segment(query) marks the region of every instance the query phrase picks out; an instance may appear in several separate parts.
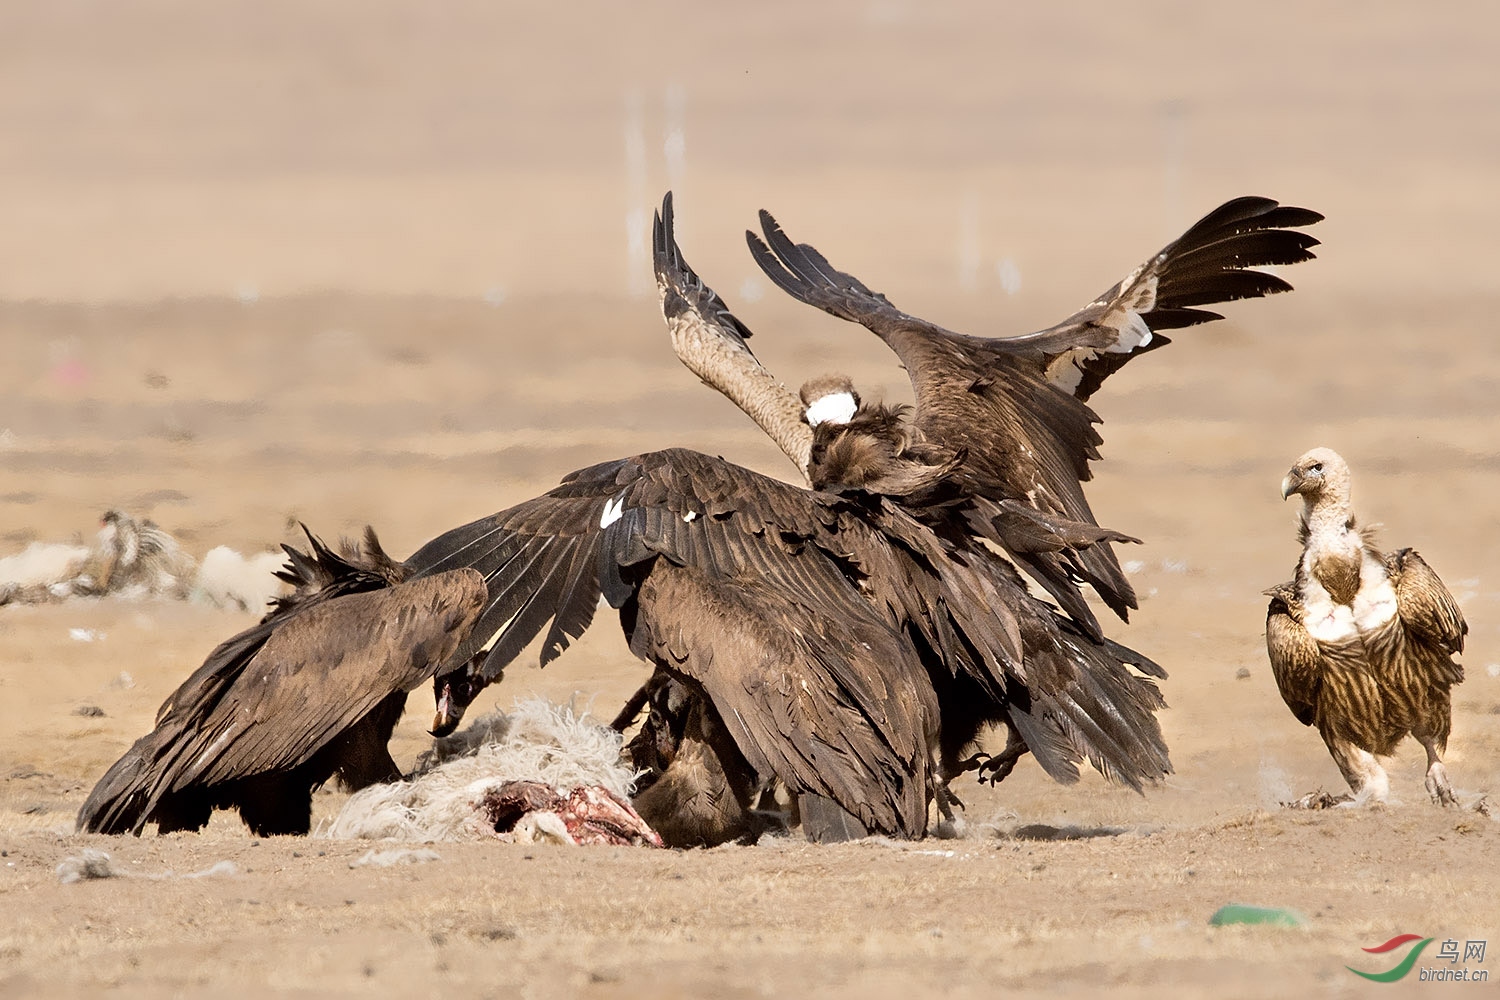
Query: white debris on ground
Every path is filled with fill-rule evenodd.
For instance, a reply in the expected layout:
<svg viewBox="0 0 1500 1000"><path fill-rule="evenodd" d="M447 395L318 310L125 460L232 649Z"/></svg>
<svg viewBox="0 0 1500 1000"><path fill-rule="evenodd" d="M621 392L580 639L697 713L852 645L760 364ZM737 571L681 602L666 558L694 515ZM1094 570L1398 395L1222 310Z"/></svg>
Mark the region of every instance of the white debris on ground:
<svg viewBox="0 0 1500 1000"><path fill-rule="evenodd" d="M394 849L382 851L371 849L359 858L349 863L349 868L372 867L390 867L398 865L427 863L442 860L437 852L430 849Z"/></svg>
<svg viewBox="0 0 1500 1000"><path fill-rule="evenodd" d="M132 872L115 865L108 853L94 848L84 848L80 855L66 857L55 869L62 885L89 880L117 878L144 878L148 879L199 878L237 875L240 869L230 860L222 860L204 870L179 876L170 871L154 874ZM67 831L59 831L60 835Z"/></svg>
<svg viewBox="0 0 1500 1000"><path fill-rule="evenodd" d="M92 848L85 848L80 855L67 857L58 865L56 871L61 885L88 880L121 877L124 873L115 867L108 854L100 850Z"/></svg>
<svg viewBox="0 0 1500 1000"><path fill-rule="evenodd" d="M555 705L541 698L518 701L510 715L492 711L456 735L435 741L433 750L421 756L410 780L370 787L352 796L321 836L338 839L389 839L422 842L488 839L498 835L484 808L506 785L546 786L555 800L570 800L574 816L579 809L609 811L613 820L620 807L633 816L628 803L635 775L620 762L621 735L568 705ZM506 837L561 841L556 823L546 820L544 811L522 811L531 821L514 823L517 832Z"/></svg>
<svg viewBox="0 0 1500 1000"><path fill-rule="evenodd" d="M116 509L104 514L99 531L90 546L34 542L19 554L0 558L0 605L53 603L81 597L196 599L221 607L258 611L285 589L275 575L285 557L269 552L246 557L221 545L208 553L201 568L170 534L147 519L137 519Z"/></svg>

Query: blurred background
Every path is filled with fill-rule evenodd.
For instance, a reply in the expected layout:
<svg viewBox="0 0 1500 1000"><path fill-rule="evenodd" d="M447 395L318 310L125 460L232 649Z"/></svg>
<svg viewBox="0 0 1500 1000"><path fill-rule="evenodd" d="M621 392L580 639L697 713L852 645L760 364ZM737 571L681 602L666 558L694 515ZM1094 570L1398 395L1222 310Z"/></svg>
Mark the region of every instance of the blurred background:
<svg viewBox="0 0 1500 1000"><path fill-rule="evenodd" d="M374 522L399 555L440 531L537 493L584 464L663 446L695 446L785 477L792 472L755 427L676 364L657 312L649 258L651 213L666 189L676 190L680 240L690 261L758 334L756 351L790 385L832 369L850 372L869 395L906 398L905 376L873 336L784 298L758 275L741 237L760 207L907 310L973 334L1023 333L1069 314L1225 198L1253 192L1323 211L1321 259L1289 272L1296 294L1229 307L1227 322L1181 332L1177 345L1129 368L1097 400L1109 442L1093 495L1101 520L1148 538L1143 564L1195 562L1226 595L1245 585L1212 575L1231 562L1270 584L1292 561L1291 516L1274 491L1291 458L1318 442L1347 452L1362 501L1411 535L1440 510L1470 531L1432 561L1470 579L1494 548L1495 506L1467 501L1496 487L1494 310L1500 206L1500 75L1494 71L1495 17L1487 6L1142 3L1044 6L876 1L685 6L356 3L54 3L0 8L0 544L87 534L109 505L152 516L198 552L220 542L255 551L294 536L297 518L332 536Z"/></svg>
<svg viewBox="0 0 1500 1000"><path fill-rule="evenodd" d="M972 822L1089 824L1138 830L1109 864L1127 874L1152 849L1159 864L1128 885L1074 864L1102 854L1080 845L1024 895L964 881L977 923L947 945L989 996L1001 947L1011 974L1051 983L1059 956L1088 956L1095 972L1154 962L1148 931L1196 977L1189 996L1223 991L1219 946L1201 926L1223 901L1287 901L1329 917L1308 940L1331 977L1365 944L1413 927L1460 936L1479 928L1452 923L1493 871L1432 871L1466 827L1426 806L1421 751L1409 743L1390 771L1405 810L1324 816L1282 813L1276 803L1341 781L1320 742L1281 705L1264 656L1262 589L1288 577L1299 552L1280 477L1312 445L1336 447L1352 463L1356 506L1391 546L1417 545L1458 597L1472 626L1447 766L1466 803L1500 784L1500 466L1496 313L1500 303L1500 13L1484 2L1017 4L852 0L744 3L72 2L0 4L0 558L36 542L90 538L108 507L154 518L198 558L221 543L253 554L297 538L299 519L330 540L373 523L398 558L443 531L541 493L581 466L666 446L691 446L787 478L795 473L755 426L676 363L657 309L649 259L651 211L673 188L684 254L754 331L756 353L788 384L843 370L871 397L910 398L896 359L869 333L788 300L758 275L742 239L760 208L906 310L968 334L1022 334L1068 316L1228 197L1254 193L1322 211L1320 260L1286 269L1295 294L1225 306L1226 321L1174 333L1174 345L1127 367L1095 399L1107 444L1088 493L1100 522L1146 540L1120 553L1143 603L1131 623L1107 628L1169 669L1163 723L1178 771L1163 789L1141 798L1092 774L1063 790L1026 760L999 789L963 788ZM254 619L199 604L110 600L0 609L1 825L66 823L84 792L212 646ZM604 615L578 647L542 673L518 663L494 697L595 695L605 718L644 675ZM426 747L427 693L416 694L395 746L403 765ZM1178 873L1186 844L1229 844L1196 891ZM1058 898L1106 901L1036 920ZM879 925L853 892L848 927ZM1412 853L1370 848L1377 825ZM1305 991L1308 972L1288 964L1283 978ZM1144 835L1186 825L1191 842Z"/></svg>

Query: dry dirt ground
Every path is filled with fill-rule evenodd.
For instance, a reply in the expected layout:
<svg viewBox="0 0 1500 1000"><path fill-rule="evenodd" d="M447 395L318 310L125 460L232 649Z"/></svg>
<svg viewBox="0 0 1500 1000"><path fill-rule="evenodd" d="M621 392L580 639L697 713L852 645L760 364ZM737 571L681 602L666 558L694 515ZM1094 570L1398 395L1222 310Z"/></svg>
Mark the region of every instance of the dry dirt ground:
<svg viewBox="0 0 1500 1000"><path fill-rule="evenodd" d="M839 368L871 394L902 399L905 378L872 336L786 301L756 279L738 234L761 206L907 309L972 333L1021 332L1063 317L1224 197L1255 191L1325 211L1323 259L1289 272L1296 294L1246 305L1126 369L1097 399L1108 444L1090 493L1101 521L1146 539L1126 553L1142 608L1112 633L1168 667L1166 729L1178 773L1142 797L1088 775L1073 788L1053 785L1028 760L998 789L962 787L972 836L961 841L815 847L788 841L694 852L438 844L438 861L388 868L353 866L374 844L291 838L256 841L226 816L202 834L140 839L73 836L72 817L89 788L211 647L253 618L188 604L106 601L0 609L0 995L452 994L461 996L942 995L1302 996L1476 989L1408 980L1379 988L1346 972L1394 964L1359 950L1402 933L1500 944L1500 823L1427 802L1415 744L1391 761L1393 802L1380 809L1287 812L1277 802L1340 781L1319 740L1281 706L1263 654L1261 590L1290 574L1294 512L1276 493L1290 460L1317 443L1340 449L1355 469L1356 504L1393 545L1417 545L1457 594L1472 627L1448 764L1463 803L1500 795L1500 457L1496 444L1500 94L1489 5L1318 7L1303 4L1091 6L1070 14L875 1L686 13L680 5L571 5L555 14L456 4L430 16L400 4L12 5L0 17L0 554L88 532L109 505L152 516L199 556L218 543L256 552L293 538L298 519L330 538L375 523L393 553L539 492L581 465L657 447L688 445L785 476L783 460L745 419L683 372L669 352L634 239L652 198L675 186L686 254L756 331L759 354L788 382ZM643 675L604 615L584 641L544 672L518 663L494 697L590 698L606 716ZM1302 928L1208 926L1224 903L1290 907ZM56 867L89 847L108 852L121 877L62 885ZM403 763L421 752L430 702L418 691L395 747Z"/></svg>

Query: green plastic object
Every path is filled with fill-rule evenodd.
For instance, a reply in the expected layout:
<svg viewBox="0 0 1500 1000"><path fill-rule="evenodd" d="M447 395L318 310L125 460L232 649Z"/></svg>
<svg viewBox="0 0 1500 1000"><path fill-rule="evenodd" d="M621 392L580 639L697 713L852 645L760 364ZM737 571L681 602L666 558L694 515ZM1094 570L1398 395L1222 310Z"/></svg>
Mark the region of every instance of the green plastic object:
<svg viewBox="0 0 1500 1000"><path fill-rule="evenodd" d="M1287 927L1305 927L1305 920L1294 911L1287 909L1232 904L1221 907L1209 920L1210 926L1245 925L1265 925Z"/></svg>

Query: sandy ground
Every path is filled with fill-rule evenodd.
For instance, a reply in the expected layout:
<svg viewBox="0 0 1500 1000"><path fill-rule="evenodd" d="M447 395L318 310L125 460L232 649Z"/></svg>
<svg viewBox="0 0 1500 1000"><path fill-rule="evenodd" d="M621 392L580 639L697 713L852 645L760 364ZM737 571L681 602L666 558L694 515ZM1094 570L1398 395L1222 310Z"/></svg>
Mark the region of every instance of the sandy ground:
<svg viewBox="0 0 1500 1000"><path fill-rule="evenodd" d="M1448 764L1463 803L1500 796L1499 355L1494 348L1500 135L1495 14L1476 3L1425 20L1405 5L1091 8L1071 16L878 1L685 16L680 5L571 5L566 16L454 5L429 18L400 5L50 5L0 12L0 551L87 534L109 505L152 516L199 556L218 543L256 552L293 538L300 519L330 538L375 523L393 553L548 488L570 469L632 452L683 444L787 476L760 432L676 365L645 284L639 227L662 188L675 186L686 254L757 332L757 351L787 382L844 369L871 395L904 396L904 376L869 334L780 299L753 271L738 234L761 206L907 309L972 333L1022 332L1064 316L1224 197L1255 191L1325 211L1323 259L1290 272L1297 294L1232 307L1229 322L1192 330L1117 377L1098 399L1108 445L1090 494L1101 520L1147 540L1125 554L1143 606L1112 634L1164 663L1175 776L1143 797L1089 777L1064 789L1026 761L1000 789L963 787L972 836L962 841L813 847L793 842L685 853L444 844L426 865L351 868L372 844L252 837L225 816L200 835L116 839L73 836L72 817L89 788L211 647L253 617L184 604L99 601L0 612L0 996L297 994L562 996L1119 994L1123 996L1400 995L1463 985L1369 985L1345 970L1394 964L1359 950L1405 932L1462 941L1500 937L1500 824L1426 801L1420 749L1408 743L1391 763L1393 801L1383 809L1288 813L1278 801L1340 780L1320 741L1281 706L1262 649L1263 588L1290 575L1294 512L1276 493L1290 460L1315 443L1337 447L1355 468L1357 505L1393 545L1417 545L1457 594L1472 627ZM605 615L581 644L545 671L518 663L494 697L590 698L606 716L643 675ZM1209 915L1228 902L1293 907L1305 928L1209 927ZM122 878L61 885L55 868L87 847L108 851ZM417 693L395 744L403 763L423 750L428 695Z"/></svg>

